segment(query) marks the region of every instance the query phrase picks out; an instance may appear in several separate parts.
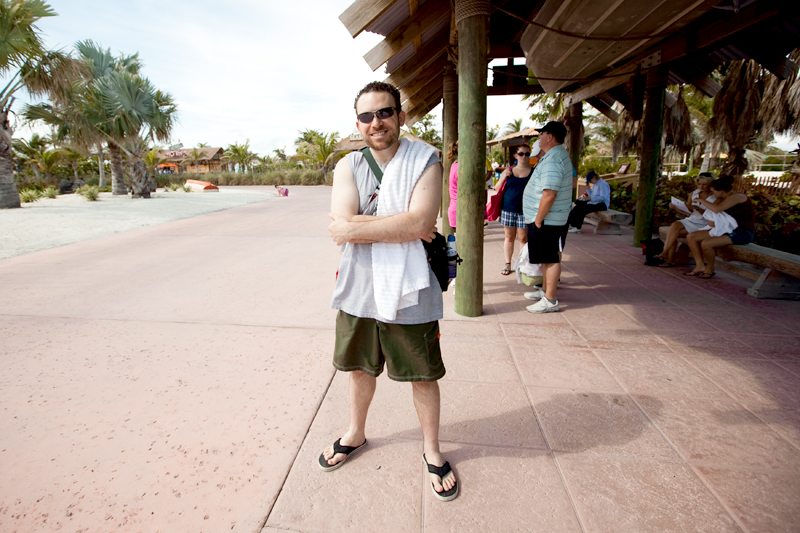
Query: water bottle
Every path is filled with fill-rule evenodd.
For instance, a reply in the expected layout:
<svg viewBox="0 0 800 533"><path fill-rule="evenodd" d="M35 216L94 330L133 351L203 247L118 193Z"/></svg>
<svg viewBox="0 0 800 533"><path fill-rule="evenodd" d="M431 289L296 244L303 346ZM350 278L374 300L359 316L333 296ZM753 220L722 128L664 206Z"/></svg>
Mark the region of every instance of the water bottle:
<svg viewBox="0 0 800 533"><path fill-rule="evenodd" d="M457 257L458 259L455 236L453 235L448 235L446 249L448 261L448 278L452 279L456 278L457 272Z"/></svg>

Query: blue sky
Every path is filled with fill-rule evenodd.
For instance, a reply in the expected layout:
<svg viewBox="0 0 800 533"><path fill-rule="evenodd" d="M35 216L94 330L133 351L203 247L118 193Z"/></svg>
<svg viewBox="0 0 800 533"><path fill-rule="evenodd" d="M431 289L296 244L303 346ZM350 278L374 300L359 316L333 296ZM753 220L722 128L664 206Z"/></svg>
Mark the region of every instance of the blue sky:
<svg viewBox="0 0 800 533"><path fill-rule="evenodd" d="M40 20L38 24L49 47L72 49L76 41L90 39L115 53L139 53L144 65L143 74L151 79L155 86L172 94L179 107L179 121L172 138L190 147L202 141L218 147L250 139L251 148L262 156L279 147L292 154L294 141L300 130L313 129L350 135L355 122L352 106L354 96L365 83L386 78L383 67L372 73L362 56L383 38L366 32L353 39L337 18L354 0L304 0L297 2L238 0L227 2L168 0L159 2L152 0L48 0L59 16ZM502 125L529 114L518 96L488 98L487 123ZM24 128L17 133L25 138L30 132ZM441 120L441 106L432 112ZM14 105L18 111L26 99ZM531 120L524 120L524 126L532 126Z"/></svg>
<svg viewBox="0 0 800 533"><path fill-rule="evenodd" d="M312 129L349 135L354 128L353 97L368 82L386 78L383 67L372 73L362 56L383 38L364 32L354 40L337 18L354 0L303 0L299 2L246 0L223 2L203 0L48 0L59 16L40 20L39 25L48 47L71 49L76 41L90 39L115 53L139 53L144 65L144 73L158 88L172 93L179 107L179 121L172 138L190 148L200 142L222 147L249 139L253 150L263 156L278 148L294 153L293 142L301 130ZM487 99L487 124L504 126L513 119L524 118L523 127L533 126L525 103L517 96L494 96ZM782 148L797 148L789 139L778 139ZM27 100L22 94L15 107L18 112ZM16 135L27 137L31 129L21 127ZM441 121L441 104L431 112Z"/></svg>

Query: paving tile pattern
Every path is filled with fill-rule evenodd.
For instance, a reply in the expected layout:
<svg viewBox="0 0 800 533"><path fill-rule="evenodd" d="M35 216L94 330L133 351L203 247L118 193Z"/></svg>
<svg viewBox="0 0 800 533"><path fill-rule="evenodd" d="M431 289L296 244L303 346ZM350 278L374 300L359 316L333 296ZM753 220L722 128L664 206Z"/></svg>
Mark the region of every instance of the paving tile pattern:
<svg viewBox="0 0 800 533"><path fill-rule="evenodd" d="M0 352L5 370L0 380L0 460L5 479L0 489L0 531L82 531L411 532L595 532L794 531L800 519L800 302L756 300L744 294L749 282L722 270L711 280L683 277L681 269L646 268L628 233L621 236L568 235L557 314L531 315L513 276L501 277L503 229L493 222L485 231L484 315L472 319L455 314L453 291L446 293L441 343L447 372L441 383L441 448L459 476L460 497L446 504L434 499L422 459L422 437L409 386L380 376L367 423L368 444L336 472L322 472L316 464L320 452L347 429L349 376L330 369L334 314L327 308L337 257L325 238L328 189L296 188L291 199L304 207L298 212L279 202L249 206L0 262L0 274L17 282L0 287ZM195 284L185 271L199 264L216 275L204 286ZM143 270L149 272L148 289L119 282ZM65 284L48 275L57 269L85 282ZM297 266L322 265L312 275Z"/></svg>

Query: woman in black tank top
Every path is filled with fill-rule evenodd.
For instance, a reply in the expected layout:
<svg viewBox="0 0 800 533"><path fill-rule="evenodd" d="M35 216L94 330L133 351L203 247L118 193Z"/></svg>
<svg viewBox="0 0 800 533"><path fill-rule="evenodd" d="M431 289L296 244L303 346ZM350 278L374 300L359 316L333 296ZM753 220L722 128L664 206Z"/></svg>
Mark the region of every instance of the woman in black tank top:
<svg viewBox="0 0 800 533"><path fill-rule="evenodd" d="M519 241L520 247L527 245L527 230L522 212L522 193L533 171L529 161L531 150L529 145L523 144L516 147L514 154L517 164L504 170L494 189L499 190L505 182L505 189L503 193L501 216L500 220L505 232L504 249L505 264L501 274L508 276L511 272L511 264L514 260L515 239Z"/></svg>
<svg viewBox="0 0 800 533"><path fill-rule="evenodd" d="M754 236L755 220L755 214L752 202L745 194L732 191L734 178L727 175L721 175L718 179L712 182L710 186L712 193L717 199L715 203L710 203L702 199L698 199L699 203L709 211L716 213L724 212L731 216L737 223L737 227L731 232L718 236L710 236L710 230L692 232L687 235L687 241L696 263L695 269L684 274L688 276L696 276L702 279L709 279L715 275L715 252L714 248L734 244L740 245L752 242ZM709 225L713 227L714 223L709 220Z"/></svg>

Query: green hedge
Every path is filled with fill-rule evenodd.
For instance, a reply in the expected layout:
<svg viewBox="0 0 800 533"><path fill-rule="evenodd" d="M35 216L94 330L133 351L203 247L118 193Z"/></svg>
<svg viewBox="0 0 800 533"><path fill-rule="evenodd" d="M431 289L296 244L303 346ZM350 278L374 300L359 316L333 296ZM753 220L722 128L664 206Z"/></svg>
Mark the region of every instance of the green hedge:
<svg viewBox="0 0 800 533"><path fill-rule="evenodd" d="M156 176L157 186L163 188L168 184L177 183L182 184L188 179L195 179L203 181L207 181L219 186L264 185L270 186L279 185L332 185L332 172L326 173L320 170L288 169L281 169L263 172L247 173L226 172L201 174L188 173L176 174L161 174Z"/></svg>

